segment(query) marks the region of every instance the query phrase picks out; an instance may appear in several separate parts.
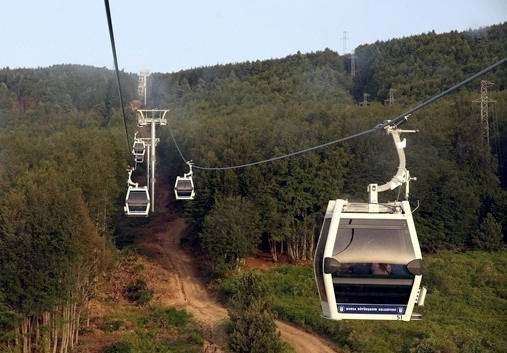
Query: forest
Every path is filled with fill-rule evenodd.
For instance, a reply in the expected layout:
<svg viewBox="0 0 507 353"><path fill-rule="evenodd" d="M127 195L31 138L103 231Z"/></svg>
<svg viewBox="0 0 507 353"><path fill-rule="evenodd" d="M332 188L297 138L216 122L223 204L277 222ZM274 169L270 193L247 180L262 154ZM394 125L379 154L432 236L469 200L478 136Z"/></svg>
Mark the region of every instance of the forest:
<svg viewBox="0 0 507 353"><path fill-rule="evenodd" d="M111 70L79 65L59 65L34 69L0 69L0 346L8 352L70 352L75 347L100 277L110 269L118 251L134 234L138 223L125 221L122 212L128 163L115 79ZM286 58L197 68L173 73L155 73L150 76L148 106L171 109L167 128L161 129L160 170L172 177L187 171L173 143L171 131L185 157L202 167L229 166L259 160L298 150L371 128L503 57L507 51L507 23L476 30L438 34L434 32L357 47L357 77L350 78L350 54L342 55L329 49L307 54L297 53ZM397 162L391 139L379 133L296 157L248 168L225 171L194 170L197 199L178 206L192 227L186 243L200 249L211 265L210 275L221 283L224 297L232 296L233 317L241 319L238 308L246 304L230 290L233 274L244 258L264 251L274 261L288 265L263 276L273 290L273 308L278 316L329 336L351 352L372 352L370 344L356 337L360 328L353 326L333 326L316 316L317 297L309 269L325 207L330 199L366 200L366 185L387 180L395 173ZM446 296L465 288L478 288L477 298L493 299L504 314L507 307L505 292L505 248L507 225L507 66L484 77L496 84L491 89L490 144L485 144L480 134L478 81L411 116L405 127L421 131L407 137L408 170L418 179L411 186L411 202L423 253L430 256L429 281L437 288L440 308L446 307ZM400 348L400 352L459 352L457 340L467 340L466 335L450 338L457 349L438 350L444 340L430 322L429 337L421 337L416 329L407 335L412 340ZM452 267L457 282L445 285L444 259L451 259L487 274L485 281L459 277L459 268ZM491 328L493 337L479 337L481 321L470 330L477 351L494 352L503 343ZM126 103L136 100L137 75L121 72ZM381 352L388 352L400 342L392 337ZM127 110L130 131L134 131L134 110ZM386 101L390 89L395 89L395 104ZM364 93L369 93L369 105L360 105ZM400 196L393 192L381 198L392 200ZM282 281L284 271L295 287ZM470 254L477 262L461 258Z"/></svg>
<svg viewBox="0 0 507 353"><path fill-rule="evenodd" d="M87 304L94 294L98 276L110 266L115 251L112 236L124 191L126 158L120 120L115 108L118 104L112 73L104 69L66 65L42 69L0 70L0 239L0 342L11 348L19 347L21 352L31 352L34 346L45 352L69 352L77 342L81 324L87 317ZM125 81L136 79L125 75Z"/></svg>
<svg viewBox="0 0 507 353"><path fill-rule="evenodd" d="M357 49L358 75L351 81L349 58L328 50L306 55L298 53L283 59L209 67L156 76L152 80L153 104L172 108L170 125L185 157L200 166L229 166L263 159L308 147L367 129L406 110L416 102L430 97L502 57L507 48L507 25L503 24L475 31L437 35L432 33L361 46ZM392 143L387 137L378 134L293 158L243 169L223 171L196 170L197 200L184 206L203 246L210 254L212 262L219 272L258 248L269 251L275 261L281 256L295 262L311 259L324 208L329 199L344 198L364 200L368 183L386 181L395 173L397 162ZM480 83L476 82L411 117L406 127L421 130L418 134L408 136L408 168L417 179L412 186L412 203L421 205L414 214L422 247L427 253L441 250L498 249L505 245L501 230L507 223L507 195L505 188L507 161L504 154L507 144L505 76L507 69L503 67L485 78L494 81L490 146L483 144L480 132L478 97ZM183 166L168 134L169 157L175 165ZM385 100L388 88L395 88L397 99L391 106ZM354 92L370 93L372 100L367 106L361 106L362 95ZM224 254L214 243L229 247ZM479 55L488 45L488 56ZM397 194L384 196L395 200Z"/></svg>

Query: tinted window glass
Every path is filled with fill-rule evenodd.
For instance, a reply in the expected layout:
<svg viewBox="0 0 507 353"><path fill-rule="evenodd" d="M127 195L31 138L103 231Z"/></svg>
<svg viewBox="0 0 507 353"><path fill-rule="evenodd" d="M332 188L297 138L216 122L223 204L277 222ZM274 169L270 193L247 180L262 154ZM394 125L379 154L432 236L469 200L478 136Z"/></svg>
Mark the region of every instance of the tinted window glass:
<svg viewBox="0 0 507 353"><path fill-rule="evenodd" d="M413 275L407 269L406 265L377 263L358 263L354 264L340 264L340 269L332 274L336 277L347 277L370 278L384 278L407 279L412 279Z"/></svg>
<svg viewBox="0 0 507 353"><path fill-rule="evenodd" d="M395 286L391 285L353 284L334 284L334 289L337 303L374 304L398 304L407 305L412 287L411 285L403 285Z"/></svg>

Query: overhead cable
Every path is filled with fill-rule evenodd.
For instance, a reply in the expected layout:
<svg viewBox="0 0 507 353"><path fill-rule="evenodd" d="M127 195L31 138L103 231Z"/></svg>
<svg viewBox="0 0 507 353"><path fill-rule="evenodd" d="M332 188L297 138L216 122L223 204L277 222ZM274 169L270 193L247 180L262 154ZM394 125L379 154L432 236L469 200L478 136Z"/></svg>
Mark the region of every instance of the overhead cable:
<svg viewBox="0 0 507 353"><path fill-rule="evenodd" d="M109 3L109 0L104 0L105 7L108 25L110 39L112 51L114 62L116 76L119 96L124 126L125 133L126 137L127 149L130 153L131 144L130 143L130 139L128 131L127 122L124 105L121 85L120 78L115 42L113 27Z"/></svg>

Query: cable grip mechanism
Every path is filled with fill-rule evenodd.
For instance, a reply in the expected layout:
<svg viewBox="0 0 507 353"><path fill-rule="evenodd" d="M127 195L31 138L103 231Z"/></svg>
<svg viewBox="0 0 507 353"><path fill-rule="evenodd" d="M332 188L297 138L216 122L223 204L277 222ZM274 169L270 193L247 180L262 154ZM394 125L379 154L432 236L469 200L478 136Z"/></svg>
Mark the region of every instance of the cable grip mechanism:
<svg viewBox="0 0 507 353"><path fill-rule="evenodd" d="M416 178L410 176L410 172L406 168L406 158L405 154L406 142L405 138L401 139L400 134L405 133L417 133L419 130L403 130L398 128L399 124L392 126L387 124L384 128L387 134L392 136L399 160L397 172L391 179L391 180L381 185L374 183L368 185L369 201L370 204L378 204L378 193L390 190L393 190L405 184L405 199L409 199L409 184L411 180L416 180Z"/></svg>

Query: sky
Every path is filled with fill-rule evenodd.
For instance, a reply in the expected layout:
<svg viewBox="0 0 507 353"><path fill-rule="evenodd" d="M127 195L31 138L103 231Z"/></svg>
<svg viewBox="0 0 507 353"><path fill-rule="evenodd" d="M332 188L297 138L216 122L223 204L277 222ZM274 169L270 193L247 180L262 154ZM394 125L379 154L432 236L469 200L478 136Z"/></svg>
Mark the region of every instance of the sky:
<svg viewBox="0 0 507 353"><path fill-rule="evenodd" d="M170 72L200 66L283 57L300 51L304 53L330 48L343 54L343 32L348 31L347 52L361 44L426 32L434 30L438 33L480 27L507 21L507 0L351 0L347 1L333 0L178 0L110 0L120 68L130 72L145 70L153 72ZM28 0L4 2L1 7L0 34L3 46L0 55L0 67L36 67L67 63L113 68L113 64L103 0Z"/></svg>

